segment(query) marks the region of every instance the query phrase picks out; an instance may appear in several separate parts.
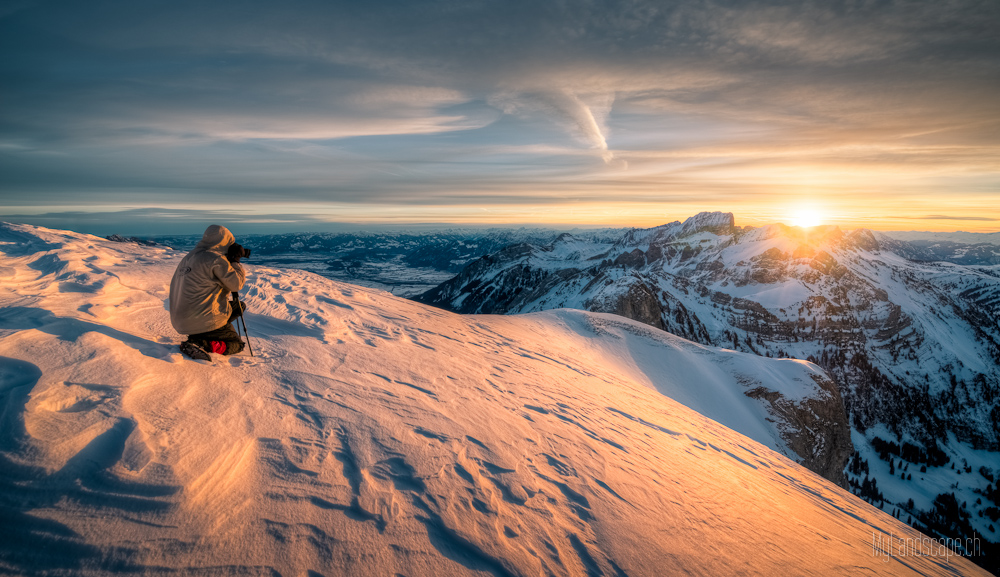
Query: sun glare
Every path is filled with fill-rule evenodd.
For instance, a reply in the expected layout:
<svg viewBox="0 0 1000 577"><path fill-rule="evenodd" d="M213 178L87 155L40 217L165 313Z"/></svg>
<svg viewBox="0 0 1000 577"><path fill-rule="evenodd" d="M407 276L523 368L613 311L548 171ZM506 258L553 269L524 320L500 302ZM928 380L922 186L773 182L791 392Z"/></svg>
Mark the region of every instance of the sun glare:
<svg viewBox="0 0 1000 577"><path fill-rule="evenodd" d="M802 208L791 214L791 224L798 227L807 228L813 227L822 224L822 217L818 210Z"/></svg>

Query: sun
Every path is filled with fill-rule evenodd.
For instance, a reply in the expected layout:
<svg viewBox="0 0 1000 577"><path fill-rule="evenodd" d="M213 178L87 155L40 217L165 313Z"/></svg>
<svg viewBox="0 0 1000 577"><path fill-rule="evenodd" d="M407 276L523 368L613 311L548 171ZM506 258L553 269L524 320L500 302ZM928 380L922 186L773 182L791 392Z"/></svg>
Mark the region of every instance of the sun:
<svg viewBox="0 0 1000 577"><path fill-rule="evenodd" d="M809 208L800 208L791 214L791 224L798 227L807 228L817 226L823 223L822 215L817 210Z"/></svg>

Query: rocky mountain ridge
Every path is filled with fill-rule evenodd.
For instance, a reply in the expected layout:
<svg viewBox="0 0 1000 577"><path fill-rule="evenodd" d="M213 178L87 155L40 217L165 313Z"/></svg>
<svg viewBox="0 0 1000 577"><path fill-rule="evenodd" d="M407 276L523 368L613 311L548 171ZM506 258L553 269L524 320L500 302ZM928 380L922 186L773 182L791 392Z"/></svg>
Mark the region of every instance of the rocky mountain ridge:
<svg viewBox="0 0 1000 577"><path fill-rule="evenodd" d="M991 542L998 541L997 491L991 479L999 474L1000 366L1000 267L978 258L973 265L919 260L921 247L864 229L846 232L828 225L806 229L785 226L739 227L731 213L703 213L683 221L625 233L611 243L564 235L547 245L518 243L470 263L459 275L417 298L422 302L463 313L518 313L565 307L619 314L698 342L769 356L813 359L834 378L849 415L855 450L845 474L853 491L922 528L951 536L976 534ZM902 446L912 447L904 458ZM947 248L952 257L962 252Z"/></svg>

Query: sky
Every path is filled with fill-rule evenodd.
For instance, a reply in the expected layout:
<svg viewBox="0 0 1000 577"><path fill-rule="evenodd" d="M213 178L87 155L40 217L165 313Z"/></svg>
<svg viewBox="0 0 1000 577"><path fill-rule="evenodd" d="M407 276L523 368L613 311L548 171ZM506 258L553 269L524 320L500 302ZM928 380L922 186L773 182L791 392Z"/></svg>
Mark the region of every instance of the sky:
<svg viewBox="0 0 1000 577"><path fill-rule="evenodd" d="M995 0L759 2L753 1L408 1L162 2L6 0L0 7L0 220L107 233L190 233L208 221L272 231L320 230L338 223L366 226L416 223L653 226L709 210L733 211L739 224L793 223L800 212L847 229L1000 231L1000 3Z"/></svg>

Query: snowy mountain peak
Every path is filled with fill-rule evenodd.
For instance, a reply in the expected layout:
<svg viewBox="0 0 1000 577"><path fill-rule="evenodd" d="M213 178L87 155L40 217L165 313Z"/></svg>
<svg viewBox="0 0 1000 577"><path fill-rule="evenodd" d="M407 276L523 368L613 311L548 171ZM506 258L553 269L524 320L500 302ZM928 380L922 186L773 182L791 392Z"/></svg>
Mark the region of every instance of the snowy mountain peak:
<svg viewBox="0 0 1000 577"><path fill-rule="evenodd" d="M855 248L872 252L879 250L880 246L878 240L872 230L864 228L854 230L846 236L845 241Z"/></svg>
<svg viewBox="0 0 1000 577"><path fill-rule="evenodd" d="M681 235L689 235L706 230L723 233L728 232L735 226L735 218L733 213L725 212L702 212L685 220L682 227Z"/></svg>

